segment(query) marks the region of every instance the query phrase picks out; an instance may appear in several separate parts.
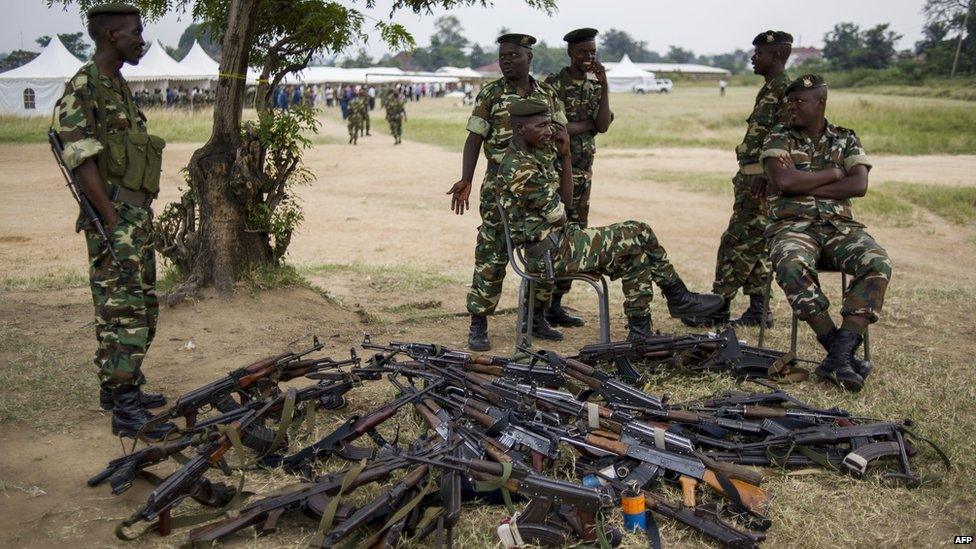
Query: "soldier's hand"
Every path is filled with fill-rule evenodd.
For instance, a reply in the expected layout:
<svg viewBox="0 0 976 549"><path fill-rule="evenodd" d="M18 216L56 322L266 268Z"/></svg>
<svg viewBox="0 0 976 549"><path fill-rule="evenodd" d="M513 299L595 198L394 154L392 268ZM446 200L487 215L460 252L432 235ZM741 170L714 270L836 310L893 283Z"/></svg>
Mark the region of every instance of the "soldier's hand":
<svg viewBox="0 0 976 549"><path fill-rule="evenodd" d="M451 208L457 215L462 215L466 209L470 209L469 204L469 197L472 185L470 181L458 180L446 194L452 195Z"/></svg>
<svg viewBox="0 0 976 549"><path fill-rule="evenodd" d="M778 157L778 161L781 167L787 169L791 170L795 170L796 168L795 164L791 156L787 155L783 155Z"/></svg>
<svg viewBox="0 0 976 549"><path fill-rule="evenodd" d="M607 82L606 70L604 66L598 61L594 61L588 68L588 72L592 73L600 84L606 86Z"/></svg>
<svg viewBox="0 0 976 549"><path fill-rule="evenodd" d="M101 212L102 222L107 233L112 233L118 225L119 221L117 212L114 207L105 212Z"/></svg>
<svg viewBox="0 0 976 549"><path fill-rule="evenodd" d="M571 154L570 147L570 139L566 127L558 124L553 124L554 133L553 136L553 142L557 150L560 155L567 156Z"/></svg>
<svg viewBox="0 0 976 549"><path fill-rule="evenodd" d="M768 190L768 180L764 175L753 176L751 187L751 194L758 200L762 200L766 198Z"/></svg>

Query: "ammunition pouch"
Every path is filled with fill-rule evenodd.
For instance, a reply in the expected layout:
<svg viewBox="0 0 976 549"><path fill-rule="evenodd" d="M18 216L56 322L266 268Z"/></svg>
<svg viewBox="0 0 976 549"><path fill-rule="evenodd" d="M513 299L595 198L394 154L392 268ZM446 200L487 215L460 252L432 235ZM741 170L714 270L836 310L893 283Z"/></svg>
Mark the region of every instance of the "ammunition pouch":
<svg viewBox="0 0 976 549"><path fill-rule="evenodd" d="M162 152L165 147L165 141L160 137L142 133L135 133L129 132L124 134L125 168L121 180L122 186L128 189L154 195L158 193L161 170Z"/></svg>
<svg viewBox="0 0 976 549"><path fill-rule="evenodd" d="M108 198L114 202L119 202L142 208L149 208L154 198L154 195L132 190L112 184L110 184L107 189Z"/></svg>

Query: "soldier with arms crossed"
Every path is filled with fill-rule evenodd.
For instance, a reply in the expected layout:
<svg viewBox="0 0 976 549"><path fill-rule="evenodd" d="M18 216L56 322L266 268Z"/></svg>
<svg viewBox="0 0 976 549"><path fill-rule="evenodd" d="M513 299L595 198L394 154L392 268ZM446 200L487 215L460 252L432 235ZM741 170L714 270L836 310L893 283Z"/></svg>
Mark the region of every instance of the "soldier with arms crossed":
<svg viewBox="0 0 976 549"><path fill-rule="evenodd" d="M605 68L597 60L596 29L582 28L567 33L563 38L568 44L567 52L571 63L556 74L550 74L546 79L546 83L552 86L563 103L568 121L566 128L570 138L574 184L572 205L567 211L568 222L587 228L592 175L592 166L596 149L595 137L597 133L605 133L611 124L612 114L609 105L609 94ZM556 284L546 315L550 325L569 327L581 326L585 323L581 318L570 315L562 306L562 297L570 290L571 280Z"/></svg>
<svg viewBox="0 0 976 549"><path fill-rule="evenodd" d="M551 256L555 275L592 272L622 279L629 339L642 339L651 336L650 303L655 283L660 287L668 302L669 313L676 317L708 314L722 305L720 296L688 292L649 225L636 221L626 221L603 227L584 228L577 224L568 222L567 211L573 203L573 174L569 137L565 127L553 124L547 102L532 98L512 100L508 108L514 136L501 159L498 176L498 199L505 208L514 244L525 246L527 258L541 258L547 251ZM550 150L554 145L563 158L558 167L552 164Z"/></svg>
<svg viewBox="0 0 976 549"><path fill-rule="evenodd" d="M762 321L764 291L769 273L769 253L764 233L768 223L764 208L766 177L759 162L759 156L764 139L773 126L785 121L785 90L791 81L784 68L791 52L792 37L789 33L769 30L756 36L752 43L755 48L752 61L755 73L764 77L765 83L757 95L752 113L747 120L748 127L742 143L735 148L739 169L733 179L734 197L733 211L727 229L722 235L717 255L713 292L725 298L725 304L713 314L683 321L690 326L713 326L726 323L730 320L730 304L741 287L750 300L749 308L734 323L753 327ZM767 326L772 326L772 317L767 315Z"/></svg>
<svg viewBox="0 0 976 549"><path fill-rule="evenodd" d="M55 108L52 125L64 146L63 160L102 219L112 248L122 264L120 268L85 217L78 217L77 230L85 229L98 344L94 359L101 385L101 407L112 411L112 433L131 437L153 416L146 410L166 404L164 396L141 391L146 380L141 371L142 363L155 334L158 314L155 259L152 241L152 200L158 195L163 140L147 133L146 118L133 102L130 89L120 73L123 63L138 64L145 48L140 13L135 7L119 3L97 5L88 11L88 33L95 43L95 55L71 78ZM158 439L175 426L167 422L144 434Z"/></svg>
<svg viewBox="0 0 976 549"><path fill-rule="evenodd" d="M770 181L770 224L766 232L770 240L770 253L777 280L798 317L810 325L827 354L814 373L850 391L860 391L871 366L854 356L870 323L877 322L891 274L891 264L887 253L866 231L864 225L854 220L850 199L866 195L871 164L854 131L830 124L824 116L828 93L823 77L811 74L800 77L786 88L789 124L775 127L766 137L760 157ZM828 313L829 303L820 286L817 272L818 264L838 269L853 277L844 297L841 311L843 323L837 328Z"/></svg>

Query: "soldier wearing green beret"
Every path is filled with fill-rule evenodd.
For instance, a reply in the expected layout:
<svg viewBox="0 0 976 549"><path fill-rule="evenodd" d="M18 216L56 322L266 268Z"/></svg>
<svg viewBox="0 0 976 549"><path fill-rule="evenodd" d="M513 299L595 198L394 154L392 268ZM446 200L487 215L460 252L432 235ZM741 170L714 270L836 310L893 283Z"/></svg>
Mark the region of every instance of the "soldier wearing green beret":
<svg viewBox="0 0 976 549"><path fill-rule="evenodd" d="M752 113L747 120L747 130L741 144L737 146L736 153L739 169L733 178L734 200L732 213L727 229L722 235L717 255L713 292L726 298L724 306L708 317L685 320L685 324L692 326L712 326L727 323L730 319L730 304L740 288L750 299L749 307L734 323L746 326L759 325L762 321L764 288L770 270L768 248L764 236L767 220L763 211L766 179L758 158L764 138L773 126L785 120L785 89L791 80L785 70L793 39L789 33L770 30L757 35L752 43L756 49L751 58L755 73L764 77L765 83L757 95ZM772 317L767 312L766 325L772 326Z"/></svg>
<svg viewBox="0 0 976 549"><path fill-rule="evenodd" d="M123 63L137 65L145 49L140 13L135 7L117 2L95 6L87 12L89 35L95 43L95 55L69 81L54 111L52 127L64 145L63 162L74 175L101 217L121 267L114 262L93 228L80 216L76 229L85 231L88 253L98 346L94 359L101 385L101 406L112 411L112 433L132 437L152 416L146 409L165 405L164 396L141 391L146 380L140 368L157 329L158 303L155 291L156 277L155 257L152 240L152 213L150 206L159 189L163 140L148 133L145 116L133 102L132 94L120 71ZM174 427L167 422L144 434L157 439Z"/></svg>
<svg viewBox="0 0 976 549"><path fill-rule="evenodd" d="M550 74L545 81L553 87L564 104L568 120L567 131L570 137L574 184L573 203L567 211L568 220L585 228L588 224L589 201L592 183L592 166L596 150L595 137L597 133L605 133L611 124L612 116L609 104L609 94L605 67L597 60L596 29L582 28L571 31L564 36L570 63L556 74ZM571 289L571 281L564 281L555 286L549 307L546 312L547 318L552 325L570 327L581 326L585 323L581 318L571 315L562 307L562 298Z"/></svg>
<svg viewBox="0 0 976 549"><path fill-rule="evenodd" d="M855 357L868 325L878 320L892 269L888 254L866 231L864 225L854 220L850 199L866 195L871 162L854 131L829 123L824 116L828 96L826 84L818 74L800 76L786 88L788 122L773 128L765 137L760 158L770 182L770 224L766 231L770 242L770 253L777 281L784 291L796 315L810 325L827 354L814 373L850 391L859 391L870 371L870 364ZM852 277L841 307L842 323L838 329L828 313L829 302L820 287L817 272L818 264L838 269Z"/></svg>
<svg viewBox="0 0 976 549"><path fill-rule="evenodd" d="M486 174L481 188L479 208L482 222L479 226L475 251L475 265L471 287L467 300L467 308L471 316L469 335L469 347L473 350L481 351L490 349L487 318L497 307L500 298L508 260L501 220L497 211L495 199L497 190L496 179L500 162L512 139L508 108L512 101L521 98L535 98L548 104L554 122L564 126L567 122L563 105L553 87L535 79L529 74L532 58L531 46L537 41L532 36L515 33L499 36L499 63L503 77L485 85L479 93L466 127L469 133L464 146L461 177L447 193L452 196L451 207L456 214L463 214L469 206L469 197L480 148L483 148L487 161ZM549 326L544 314L552 289L541 284L534 305L538 313L534 315L534 334L541 339L561 341L563 334ZM555 151L550 151L549 161L556 162Z"/></svg>
<svg viewBox="0 0 976 549"><path fill-rule="evenodd" d="M584 227L568 221L567 211L573 204L573 170L569 136L565 126L553 124L547 102L532 98L514 100L508 108L514 137L510 141L501 159L498 176L498 199L506 211L513 244L525 247L527 258L542 257L548 250L556 276L586 272L599 273L622 281L625 298L624 310L628 320L629 339L641 339L651 336L650 303L655 282L667 299L669 311L673 317L708 314L722 305L722 299L717 295L691 293L685 287L648 224L636 221L626 221L603 227ZM561 162L554 166L548 151L554 144L561 156Z"/></svg>

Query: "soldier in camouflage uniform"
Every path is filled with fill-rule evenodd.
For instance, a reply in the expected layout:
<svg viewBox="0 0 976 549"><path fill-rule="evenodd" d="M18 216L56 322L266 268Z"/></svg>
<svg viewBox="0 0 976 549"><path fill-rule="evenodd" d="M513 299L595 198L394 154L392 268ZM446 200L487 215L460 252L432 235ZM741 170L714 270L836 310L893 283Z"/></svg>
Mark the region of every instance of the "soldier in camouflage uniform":
<svg viewBox="0 0 976 549"><path fill-rule="evenodd" d="M721 306L722 300L718 295L690 293L669 262L665 251L648 225L637 221L627 221L603 227L587 228L568 221L567 210L573 201L573 173L570 138L564 126L554 126L549 115L549 103L535 98L517 98L508 107L514 134L500 163L497 182L499 202L505 207L514 245L524 246L527 259L538 261L548 252L551 257L555 276L584 272L599 273L622 281L625 298L624 311L628 319L629 339L639 339L651 336L649 307L655 283L660 287L668 302L669 313L676 317L707 314ZM551 162L553 144L563 160L558 167ZM530 268L541 271L542 264Z"/></svg>
<svg viewBox="0 0 976 549"><path fill-rule="evenodd" d="M792 35L781 31L767 31L758 35L753 41L755 49L752 59L755 73L764 77L765 83L757 95L752 113L747 120L748 127L742 143L735 148L739 169L732 181L734 193L733 211L727 229L722 235L717 255L713 292L725 298L724 306L708 317L684 320L685 324L692 326L712 326L729 322L731 302L741 287L750 300L749 308L734 323L752 327L763 321L764 291L770 270L768 248L764 233L768 223L764 208L764 198L766 179L759 161L759 155L765 136L774 125L785 121L785 88L790 82L785 66L791 51ZM767 314L766 320L767 326L772 326L772 316Z"/></svg>
<svg viewBox="0 0 976 549"><path fill-rule="evenodd" d="M467 308L471 316L469 348L480 351L491 349L487 328L487 316L493 313L499 301L508 261L503 229L496 204L498 166L507 149L512 137L508 107L513 100L522 97L532 97L546 102L553 113L553 120L562 126L567 123L564 108L554 89L544 82L536 81L529 73L532 57L531 47L536 41L534 37L522 34L506 34L499 37L499 62L503 77L484 86L477 97L474 109L466 127L469 132L463 151L462 176L447 193L452 195L452 209L458 214L463 214L468 207L471 184L478 158L478 149L482 147L488 163L480 194L480 213L482 222L479 227L475 252L475 266L471 288L467 300ZM540 283L534 306L539 314L534 314L533 333L541 339L560 341L564 335L549 325L543 312L550 298L552 288ZM550 162L555 163L555 154L550 152Z"/></svg>
<svg viewBox="0 0 976 549"><path fill-rule="evenodd" d="M597 49L595 40L598 30L590 28L582 28L567 33L564 38L568 45L567 51L571 64L556 74L550 74L546 79L546 83L552 86L563 103L568 120L567 131L570 137L574 183L573 202L567 213L568 221L584 228L588 226L589 203L592 181L592 166L596 150L595 135L606 132L612 120L605 69L597 60ZM585 325L581 318L569 314L562 306L562 298L571 288L572 281L562 281L555 286L550 304L546 312L547 319L552 325L571 327Z"/></svg>
<svg viewBox="0 0 976 549"><path fill-rule="evenodd" d="M158 191L163 140L147 133L146 118L134 104L129 88L119 71L123 63L137 64L145 48L139 11L131 6L113 3L100 5L88 10L88 31L96 46L95 54L66 85L64 93L55 108L52 127L64 145L63 160L103 220L113 250L121 262L121 268L116 265L97 234L84 217L78 217L77 230L84 229L87 243L98 346L94 359L101 386L101 406L113 412L112 429L115 434L132 437L152 416L146 409L165 405L162 395L143 392L140 387L146 380L140 368L157 329L158 303L155 291L155 257L152 245L152 213L150 206ZM146 435L159 438L174 426L166 422Z"/></svg>
<svg viewBox="0 0 976 549"><path fill-rule="evenodd" d="M349 108L347 121L347 125L350 137L348 142L352 144L357 144L358 138L362 133L364 121L368 115L368 106L365 88L360 88L355 98L349 102Z"/></svg>
<svg viewBox="0 0 976 549"><path fill-rule="evenodd" d="M402 124L406 120L405 103L403 98L393 90L389 90L382 92L382 103L385 110L385 117L390 127L391 134L395 139L395 144L400 144L402 141Z"/></svg>
<svg viewBox="0 0 976 549"><path fill-rule="evenodd" d="M860 391L871 365L854 357L869 323L877 322L891 274L891 264L886 252L865 230L864 225L854 220L850 199L866 194L871 163L854 131L830 124L824 117L827 98L827 85L819 75L803 75L786 88L789 124L774 127L766 137L760 157L770 181L770 224L767 230L775 275L798 318L807 322L828 354L816 371L818 375L852 391ZM841 310L844 323L837 329L828 312L829 302L820 287L817 273L818 265L840 270L852 276Z"/></svg>

